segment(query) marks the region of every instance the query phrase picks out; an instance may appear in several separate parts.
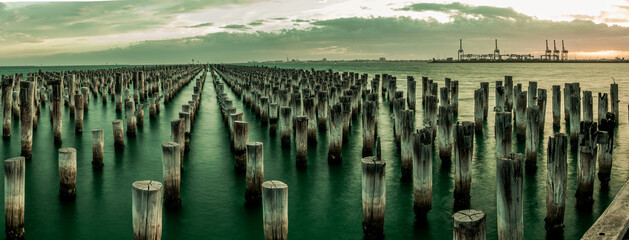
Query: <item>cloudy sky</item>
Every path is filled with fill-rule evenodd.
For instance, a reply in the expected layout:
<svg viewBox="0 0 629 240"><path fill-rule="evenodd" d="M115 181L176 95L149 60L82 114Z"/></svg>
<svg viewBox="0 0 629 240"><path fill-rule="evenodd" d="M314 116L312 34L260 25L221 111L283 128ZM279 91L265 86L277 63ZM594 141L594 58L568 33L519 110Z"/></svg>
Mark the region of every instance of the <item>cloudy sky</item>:
<svg viewBox="0 0 629 240"><path fill-rule="evenodd" d="M380 57L391 59L423 59L455 57L459 46L458 39L462 37L465 53L492 53L494 48L494 39L498 39L501 53L530 53L538 55L545 49L545 40L549 40L552 49L552 40L557 40L557 47L561 49L561 40L565 40L565 47L570 51L569 58L600 58L629 57L629 0L572 1L568 0L465 0L455 1L341 0L153 0L85 1L0 1L0 65L119 64L187 63L194 59L204 62L237 62L288 59L374 59Z"/></svg>

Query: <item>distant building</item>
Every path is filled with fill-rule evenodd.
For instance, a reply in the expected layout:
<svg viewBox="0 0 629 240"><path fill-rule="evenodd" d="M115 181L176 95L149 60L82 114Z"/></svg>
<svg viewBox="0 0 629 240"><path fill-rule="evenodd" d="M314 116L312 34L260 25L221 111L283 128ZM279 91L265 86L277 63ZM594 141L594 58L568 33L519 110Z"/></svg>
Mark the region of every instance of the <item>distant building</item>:
<svg viewBox="0 0 629 240"><path fill-rule="evenodd" d="M381 57L380 56L379 61L386 61L386 58L385 57Z"/></svg>

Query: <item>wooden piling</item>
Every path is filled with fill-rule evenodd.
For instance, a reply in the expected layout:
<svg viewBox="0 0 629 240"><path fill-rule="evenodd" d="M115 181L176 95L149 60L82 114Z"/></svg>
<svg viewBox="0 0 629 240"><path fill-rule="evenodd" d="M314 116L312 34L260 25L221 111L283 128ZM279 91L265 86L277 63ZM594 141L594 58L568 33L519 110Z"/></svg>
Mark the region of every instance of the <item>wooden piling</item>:
<svg viewBox="0 0 629 240"><path fill-rule="evenodd" d="M475 132L478 133L482 133L483 123L483 110L484 112L483 103L483 99L484 95L482 87L474 91L474 114Z"/></svg>
<svg viewBox="0 0 629 240"><path fill-rule="evenodd" d="M27 161L31 159L32 153L33 123L33 118L35 110L34 101L34 86L33 82L25 81L20 81L20 113L21 117L20 119L21 141L21 156L25 157Z"/></svg>
<svg viewBox="0 0 629 240"><path fill-rule="evenodd" d="M269 98L267 97L261 97L260 100L260 117L261 125L265 126L268 124L269 114Z"/></svg>
<svg viewBox="0 0 629 240"><path fill-rule="evenodd" d="M505 111L505 103L506 105L504 87L502 86L496 86L495 91L495 104L494 111L498 112ZM500 81L497 81L497 85L498 83Z"/></svg>
<svg viewBox="0 0 629 240"><path fill-rule="evenodd" d="M13 90L14 80L12 76L4 76L3 74L1 83L2 85L2 96L3 118L3 139L10 139L11 133L12 107L13 99Z"/></svg>
<svg viewBox="0 0 629 240"><path fill-rule="evenodd" d="M295 140L296 142L296 165L299 167L305 167L307 164L307 156L308 138L307 136L308 118L304 116L298 116L295 118L296 128Z"/></svg>
<svg viewBox="0 0 629 240"><path fill-rule="evenodd" d="M505 110L503 111L510 112L511 112L513 108L513 89L514 91L512 76L505 76L504 79L505 100Z"/></svg>
<svg viewBox="0 0 629 240"><path fill-rule="evenodd" d="M572 93L573 83L565 83L564 86L564 118L566 122L566 125L570 125L571 109L571 99L573 92Z"/></svg>
<svg viewBox="0 0 629 240"><path fill-rule="evenodd" d="M263 150L263 142L248 142L247 145L246 155L247 159L246 168L246 185L245 198L248 203L252 203L259 202L262 197L262 183L264 179L264 170L263 163L264 159Z"/></svg>
<svg viewBox="0 0 629 240"><path fill-rule="evenodd" d="M451 106L447 105L445 106L440 106L439 109L438 129L439 145L439 156L442 161L442 166L448 166L451 161L452 149L452 140L451 142L452 134L453 118L452 113Z"/></svg>
<svg viewBox="0 0 629 240"><path fill-rule="evenodd" d="M4 204L5 226L6 239L24 239L24 233L25 191L25 157L17 157L15 158L11 158L4 160Z"/></svg>
<svg viewBox="0 0 629 240"><path fill-rule="evenodd" d="M135 137L136 135L136 123L135 108L135 104L133 101L129 101L125 103L125 110L126 120L127 130L126 132L128 137Z"/></svg>
<svg viewBox="0 0 629 240"><path fill-rule="evenodd" d="M527 172L535 172L537 168L537 160L539 137L539 108L535 105L531 107L528 107L526 115L527 119L526 126L525 157L525 168Z"/></svg>
<svg viewBox="0 0 629 240"><path fill-rule="evenodd" d="M61 77L60 80L54 81L51 83L53 91L52 102L52 111L51 115L53 123L53 128L54 142L56 145L60 145L62 141L61 135L62 133L62 110L63 104L62 106L63 98L63 82Z"/></svg>
<svg viewBox="0 0 629 240"><path fill-rule="evenodd" d="M183 164L185 152L184 150L185 146L185 119L181 118L174 120L171 121L171 141L177 143L179 148L180 160L180 167L183 168ZM240 113L241 118L236 121L238 121L242 120L242 113ZM232 150L233 148L233 140L232 138L231 145ZM233 121L231 126L233 130ZM234 134L230 134L231 137Z"/></svg>
<svg viewBox="0 0 629 240"><path fill-rule="evenodd" d="M471 170L474 138L474 123L469 121L465 121L463 122L457 122L454 128L454 164L455 162L454 177L455 184L454 192L455 206L469 206L470 196L471 198L470 191L472 178L472 174Z"/></svg>
<svg viewBox="0 0 629 240"><path fill-rule="evenodd" d="M432 168L433 144L432 129L425 127L413 134L412 148L413 152L413 184L414 188L413 193L414 198L413 208L417 219L425 219L426 215L431 210L432 194Z"/></svg>
<svg viewBox="0 0 629 240"><path fill-rule="evenodd" d="M596 164L598 135L597 123L589 121L582 121L580 125L579 140L578 139L579 152L577 178L577 187L575 195L577 199L577 206L583 207L587 207L593 203L593 199L592 196L593 192L596 168Z"/></svg>
<svg viewBox="0 0 629 240"><path fill-rule="evenodd" d="M593 116L593 101L592 92L590 91L583 91L583 102L582 100L583 108L583 121L594 121Z"/></svg>
<svg viewBox="0 0 629 240"><path fill-rule="evenodd" d="M547 160L546 196L546 209L545 228L549 231L555 231L563 228L566 195L567 179L567 147L568 139L566 134L562 133L555 133L553 137L549 137L548 145Z"/></svg>
<svg viewBox="0 0 629 240"><path fill-rule="evenodd" d="M190 142L190 138L191 124L190 114L186 112L179 112L179 118L185 119L184 120L185 129L184 136L184 146L183 148L186 153L189 151Z"/></svg>
<svg viewBox="0 0 629 240"><path fill-rule="evenodd" d="M386 162L381 160L374 156L370 156L361 159L362 173L362 195L363 217L363 231L366 239L384 238L384 223L386 200L386 170L385 172Z"/></svg>
<svg viewBox="0 0 629 240"><path fill-rule="evenodd" d="M281 144L283 148L287 148L290 147L291 143L292 127L293 122L292 117L292 111L290 107L283 107L280 109L281 121Z"/></svg>
<svg viewBox="0 0 629 240"><path fill-rule="evenodd" d="M486 240L486 215L482 211L473 209L467 209L459 211L452 215L453 225L453 240Z"/></svg>
<svg viewBox="0 0 629 240"><path fill-rule="evenodd" d="M570 106L570 141L571 149L577 150L579 143L578 143L580 131L581 122L580 95L579 93L574 93L570 98L571 103Z"/></svg>
<svg viewBox="0 0 629 240"><path fill-rule="evenodd" d="M265 240L287 240L288 224L288 186L283 182L275 180L267 181L262 183L262 203L263 219Z"/></svg>
<svg viewBox="0 0 629 240"><path fill-rule="evenodd" d="M423 117L424 115L424 119L423 121L424 125L430 127L432 130L433 141L435 139L437 130L438 110L438 101L436 96L428 95L426 97L425 107Z"/></svg>
<svg viewBox="0 0 629 240"><path fill-rule="evenodd" d="M506 156L512 152L512 112L496 112L495 117L495 131L494 136L495 134L496 149L495 147L496 155L495 153L496 159L499 159Z"/></svg>
<svg viewBox="0 0 629 240"><path fill-rule="evenodd" d="M242 121L235 121L234 124L234 144L235 166L235 170L238 172L245 172L246 168L246 147L248 142L249 132L249 123Z"/></svg>
<svg viewBox="0 0 629 240"><path fill-rule="evenodd" d="M598 95L598 99L597 122L600 124L603 118L604 119L606 117L608 110L608 94L599 92Z"/></svg>
<svg viewBox="0 0 629 240"><path fill-rule="evenodd" d="M553 122L553 128L555 128L556 129L560 127L561 109L561 90L559 85L553 85L552 88L552 102Z"/></svg>
<svg viewBox="0 0 629 240"><path fill-rule="evenodd" d="M496 167L497 173L496 177L497 227L498 239L509 239L520 240L524 239L523 232L523 201L522 197L523 189L523 163L521 154L512 153L498 159Z"/></svg>
<svg viewBox="0 0 629 240"><path fill-rule="evenodd" d="M60 148L58 151L59 160L58 158L60 187L59 191L62 198L72 198L76 196L76 185L77 163L77 158L76 149L72 148Z"/></svg>
<svg viewBox="0 0 629 240"><path fill-rule="evenodd" d="M115 109L118 113L122 112L123 94L123 77L122 73L118 72L117 74L116 72L116 81L114 86L115 88Z"/></svg>
<svg viewBox="0 0 629 240"><path fill-rule="evenodd" d="M452 107L453 115L455 119L458 118L458 110L459 102L458 98L459 92L459 81L453 81L451 82L450 91L450 103Z"/></svg>
<svg viewBox="0 0 629 240"><path fill-rule="evenodd" d="M537 88L537 82L533 81L529 81L529 84L527 92L527 106L529 107L537 105L537 95L538 97Z"/></svg>
<svg viewBox="0 0 629 240"><path fill-rule="evenodd" d="M113 129L114 145L116 150L120 150L124 149L125 145L124 142L124 138L123 121L119 119L112 121Z"/></svg>
<svg viewBox="0 0 629 240"><path fill-rule="evenodd" d="M162 191L163 186L160 182L147 180L137 181L132 184L132 219L134 240L146 240L161 239L162 231Z"/></svg>
<svg viewBox="0 0 629 240"><path fill-rule="evenodd" d="M519 141L524 141L526 136L527 108L527 91L522 91L524 92L520 92L516 98L515 104L516 106L515 110L516 132L516 136Z"/></svg>
<svg viewBox="0 0 629 240"><path fill-rule="evenodd" d="M274 136L276 132L278 119L278 115L279 111L278 110L278 104L276 103L270 103L269 106L269 131L272 136Z"/></svg>
<svg viewBox="0 0 629 240"><path fill-rule="evenodd" d="M328 162L333 163L340 162L342 159L342 154L343 122L342 108L340 104L336 104L330 108L330 124L328 138Z"/></svg>
<svg viewBox="0 0 629 240"><path fill-rule="evenodd" d="M162 145L162 158L163 174L164 196L164 200L167 207L172 208L178 208L181 206L180 189L181 176L180 147L178 143L174 142L163 142Z"/></svg>
<svg viewBox="0 0 629 240"><path fill-rule="evenodd" d="M322 91L318 93L317 116L318 122L318 130L323 131L327 130L328 109L328 97L327 92Z"/></svg>
<svg viewBox="0 0 629 240"><path fill-rule="evenodd" d="M75 106L75 133L79 134L82 133L83 123L84 110L83 95L79 93L79 94L74 95L75 99L74 98Z"/></svg>
<svg viewBox="0 0 629 240"><path fill-rule="evenodd" d="M601 188L607 188L610 180L612 167L613 152L615 139L614 140L615 130L615 118L611 112L606 114L604 118L600 120L599 125L599 130L600 130L598 138L599 149L598 160L598 178L601 184Z"/></svg>
<svg viewBox="0 0 629 240"><path fill-rule="evenodd" d="M136 111L136 124L138 128L143 128L144 118L144 109L142 108L138 108Z"/></svg>
<svg viewBox="0 0 629 240"><path fill-rule="evenodd" d="M104 130L102 129L91 130L92 136L92 154L93 156L92 165L94 169L101 169L104 165L103 161L104 157Z"/></svg>
<svg viewBox="0 0 629 240"><path fill-rule="evenodd" d="M489 82L481 82L480 85L483 90L483 120L485 121L487 120L488 112L488 108L489 90Z"/></svg>
<svg viewBox="0 0 629 240"><path fill-rule="evenodd" d="M308 127L307 131L308 139L308 145L311 146L316 146L317 142L317 118L315 104L315 100L313 97L309 97L304 99L304 104L305 114L308 120Z"/></svg>
<svg viewBox="0 0 629 240"><path fill-rule="evenodd" d="M614 83L610 85L610 100L611 112L615 114L615 123L618 124L619 110L619 99L618 84Z"/></svg>
<svg viewBox="0 0 629 240"><path fill-rule="evenodd" d="M376 128L376 121L377 109L375 101L367 101L361 106L363 107L362 122L362 134L363 140L362 153L362 157L373 156L374 154L374 147L376 135L375 126Z"/></svg>
<svg viewBox="0 0 629 240"><path fill-rule="evenodd" d="M539 119L538 123L539 131L542 132L544 131L545 125L547 98L547 90L545 89L538 89L538 93L537 100L536 104L539 109Z"/></svg>

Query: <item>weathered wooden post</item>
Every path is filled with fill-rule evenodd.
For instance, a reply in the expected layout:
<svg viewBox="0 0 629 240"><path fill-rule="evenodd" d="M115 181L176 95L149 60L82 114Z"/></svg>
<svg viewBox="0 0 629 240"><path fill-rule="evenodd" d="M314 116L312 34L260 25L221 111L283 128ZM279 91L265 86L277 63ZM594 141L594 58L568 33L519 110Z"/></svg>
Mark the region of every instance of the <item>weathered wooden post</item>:
<svg viewBox="0 0 629 240"><path fill-rule="evenodd" d="M524 168L521 154L512 153L497 159L496 189L497 205L497 225L498 239L514 239L519 240L524 239L523 232L523 202L522 198L523 188L523 176Z"/></svg>
<svg viewBox="0 0 629 240"><path fill-rule="evenodd" d="M318 97L319 97L317 105L317 109L318 127L320 131L324 131L327 130L328 109L328 97L327 92L323 91L320 91Z"/></svg>
<svg viewBox="0 0 629 240"><path fill-rule="evenodd" d="M261 120L260 120L262 125L265 126L268 124L269 116L269 98L267 97L261 97L260 100L260 116Z"/></svg>
<svg viewBox="0 0 629 240"><path fill-rule="evenodd" d="M495 130L496 154L495 153L496 159L506 156L512 152L512 112L496 112L495 117Z"/></svg>
<svg viewBox="0 0 629 240"><path fill-rule="evenodd" d="M538 97L537 90L537 82L533 81L529 81L529 84L527 92L527 106L529 107L537 105L537 95Z"/></svg>
<svg viewBox="0 0 629 240"><path fill-rule="evenodd" d="M599 129L598 144L600 145L600 149L598 157L598 177L602 188L607 188L610 180L611 174L613 154L615 129L614 129L616 125L614 121L615 117L613 116L614 114L610 112L606 114L605 118L601 119L599 123Z"/></svg>
<svg viewBox="0 0 629 240"><path fill-rule="evenodd" d="M553 122L553 128L557 129L560 128L561 106L561 90L559 85L553 85L552 88L552 102Z"/></svg>
<svg viewBox="0 0 629 240"><path fill-rule="evenodd" d="M512 76L505 76L504 79L505 100L505 110L503 111L510 112L511 112L513 108L513 89L514 91Z"/></svg>
<svg viewBox="0 0 629 240"><path fill-rule="evenodd" d="M132 222L133 226L134 240L144 240L161 239L162 231L162 191L163 186L160 182L147 180L137 181L132 184Z"/></svg>
<svg viewBox="0 0 629 240"><path fill-rule="evenodd" d="M288 224L288 187L285 183L275 180L270 181L265 181L262 185L262 201L264 230L265 240L287 240Z"/></svg>
<svg viewBox="0 0 629 240"><path fill-rule="evenodd" d="M317 118L315 104L315 100L313 97L309 97L305 99L304 98L304 103L305 113L308 119L308 127L307 131L308 139L308 145L312 146L316 146L317 142Z"/></svg>
<svg viewBox="0 0 629 240"><path fill-rule="evenodd" d="M60 145L62 141L61 135L62 133L62 110L63 104L62 106L63 98L63 82L61 77L61 80L54 81L51 83L53 91L52 102L52 114L51 114L53 122L53 126L54 144Z"/></svg>
<svg viewBox="0 0 629 240"><path fill-rule="evenodd" d="M417 219L424 219L431 208L432 196L432 168L433 144L432 129L425 127L413 134L412 148L413 152L413 171L414 201L413 208Z"/></svg>
<svg viewBox="0 0 629 240"><path fill-rule="evenodd" d="M610 85L610 98L611 112L615 114L615 123L618 124L619 110L619 102L618 84L614 83Z"/></svg>
<svg viewBox="0 0 629 240"><path fill-rule="evenodd" d="M126 132L128 137L135 137L136 133L136 123L135 108L135 104L133 101L129 101L125 103L125 112L126 118L127 130Z"/></svg>
<svg viewBox="0 0 629 240"><path fill-rule="evenodd" d="M386 170L385 172L386 162L374 156L362 158L361 164L362 168L362 194L363 216L363 231L367 239L382 238L384 237L384 223L386 200Z"/></svg>
<svg viewBox="0 0 629 240"><path fill-rule="evenodd" d="M489 89L489 82L481 82L480 85L483 90L483 120L485 121L487 120L488 112L488 107Z"/></svg>
<svg viewBox="0 0 629 240"><path fill-rule="evenodd" d="M452 132L453 118L452 113L451 106L448 105L444 106L440 106L439 109L438 131L439 143L439 156L442 161L442 166L448 166L451 161L452 149L452 142L451 140L452 136Z"/></svg>
<svg viewBox="0 0 629 240"><path fill-rule="evenodd" d="M484 112L483 105L483 96L484 98L483 89L481 88L474 90L474 114L475 132L478 133L482 133L483 121L483 110Z"/></svg>
<svg viewBox="0 0 629 240"><path fill-rule="evenodd" d="M527 93L528 92L524 91L519 93L516 97L515 102L515 109L516 135L517 139L521 141L525 140L526 134L527 111Z"/></svg>
<svg viewBox="0 0 629 240"><path fill-rule="evenodd" d="M269 129L270 135L274 136L276 132L278 119L278 112L279 114L278 108L278 104L276 103L270 103L269 106Z"/></svg>
<svg viewBox="0 0 629 240"><path fill-rule="evenodd" d="M84 97L83 98L83 109L84 111L88 111L89 105L89 89L86 87L82 87L81 89L81 93Z"/></svg>
<svg viewBox="0 0 629 240"><path fill-rule="evenodd" d="M6 239L24 239L24 232L25 182L25 157L17 157L15 158L11 158L4 160L4 204L5 226Z"/></svg>
<svg viewBox="0 0 629 240"><path fill-rule="evenodd" d="M547 96L547 90L545 89L538 89L538 93L536 105L539 109L539 131L542 132L544 131L546 114Z"/></svg>
<svg viewBox="0 0 629 240"><path fill-rule="evenodd" d="M116 73L115 91L115 106L116 112L120 113L122 111L123 95L123 76L121 72Z"/></svg>
<svg viewBox="0 0 629 240"><path fill-rule="evenodd" d="M103 167L104 151L104 130L102 129L91 130L92 134L92 154L93 156L92 165L94 169L100 169Z"/></svg>
<svg viewBox="0 0 629 240"><path fill-rule="evenodd" d="M583 107L583 121L594 121L593 116L593 101L592 92L590 91L583 91L583 103L582 101Z"/></svg>
<svg viewBox="0 0 629 240"><path fill-rule="evenodd" d="M6 76L2 75L2 96L3 118L3 139L10 139L11 133L12 106L13 99L13 90L14 80L12 76Z"/></svg>
<svg viewBox="0 0 629 240"><path fill-rule="evenodd" d="M19 89L19 82L21 81L18 81L15 87L16 90L13 91L13 95L12 97L13 101L12 106L13 107L12 112L13 110L12 116L17 120L19 120L20 116L20 107L19 109L20 104Z"/></svg>
<svg viewBox="0 0 629 240"><path fill-rule="evenodd" d="M571 109L570 104L571 106L571 97L573 93L573 83L565 83L564 86L564 118L566 122L566 125L570 125Z"/></svg>
<svg viewBox="0 0 629 240"><path fill-rule="evenodd" d="M593 192L596 168L597 146L598 139L597 124L596 122L586 121L582 121L580 125L579 141L579 153L578 164L576 197L577 199L577 206L581 207L585 207L592 204L593 200L592 196Z"/></svg>
<svg viewBox="0 0 629 240"><path fill-rule="evenodd" d="M340 162L342 159L342 155L343 121L342 108L340 104L336 104L330 108L330 123L328 139L328 162L333 163Z"/></svg>
<svg viewBox="0 0 629 240"><path fill-rule="evenodd" d="M416 108L416 82L412 76L407 76L407 100L408 108L412 110L415 110Z"/></svg>
<svg viewBox="0 0 629 240"><path fill-rule="evenodd" d="M178 143L174 142L163 142L162 145L162 158L163 174L164 194L164 198L166 206L172 208L178 208L181 206L180 189L181 176L180 147Z"/></svg>
<svg viewBox="0 0 629 240"><path fill-rule="evenodd" d="M76 98L74 99L75 105L75 133L80 134L82 133L83 124L84 106L83 99L83 95L79 93L74 96Z"/></svg>
<svg viewBox="0 0 629 240"><path fill-rule="evenodd" d="M450 89L446 87L443 87L439 89L440 93L440 102L439 102L441 106L450 105L450 101L451 99L449 93L450 95Z"/></svg>
<svg viewBox="0 0 629 240"><path fill-rule="evenodd" d="M452 215L453 225L453 240L486 240L486 217L485 213L479 210L471 209L468 209L459 211Z"/></svg>
<svg viewBox="0 0 629 240"><path fill-rule="evenodd" d="M67 82L68 88L67 87L68 93L68 106L70 110L70 116L73 116L75 113L75 98L74 98L76 91L75 87L76 83L76 75L74 74L70 74L70 76L68 76L68 84Z"/></svg>
<svg viewBox="0 0 629 240"><path fill-rule="evenodd" d="M296 153L297 151L296 160L296 165L299 167L305 167L307 164L307 156L308 138L307 136L308 118L304 116L298 116L295 118L296 128L295 140L296 142Z"/></svg>
<svg viewBox="0 0 629 240"><path fill-rule="evenodd" d="M580 95L579 93L574 93L570 98L571 103L570 106L570 114L571 112L570 121L570 141L571 149L577 150L579 143L578 143L580 131L581 122Z"/></svg>
<svg viewBox="0 0 629 240"><path fill-rule="evenodd" d="M178 143L180 158L180 167L183 168L183 164L185 152L184 150L185 146L185 119L181 118L174 120L171 121L171 141L177 143ZM234 145L233 139L232 138L231 145L231 149L233 149L233 145ZM233 136L233 134L234 133L230 132L230 136ZM232 131L233 131L233 122L231 126L232 127ZM242 120L242 117L241 119L238 120Z"/></svg>
<svg viewBox="0 0 629 240"><path fill-rule="evenodd" d="M291 108L289 107L283 107L280 109L281 119L281 143L282 147L286 148L290 147L291 142L292 128L293 121L292 119Z"/></svg>
<svg viewBox="0 0 629 240"><path fill-rule="evenodd" d="M566 134L562 133L555 133L553 137L549 137L548 145L547 160L546 196L546 208L547 212L545 220L545 228L549 231L553 231L564 228L563 222L564 218L566 194L567 180L567 147L568 139Z"/></svg>
<svg viewBox="0 0 629 240"><path fill-rule="evenodd" d="M453 81L451 82L450 91L450 105L451 103L454 118L458 118L458 110L459 102L458 98L459 92L459 81Z"/></svg>
<svg viewBox="0 0 629 240"><path fill-rule="evenodd" d="M527 119L526 126L526 132L525 151L526 155L525 164L525 168L527 173L535 172L537 168L537 160L539 137L539 109L536 105L529 107L528 106L526 115Z"/></svg>
<svg viewBox="0 0 629 240"><path fill-rule="evenodd" d="M363 157L372 156L374 155L374 147L376 135L375 126L376 128L376 117L377 113L376 104L374 101L367 101L362 104L363 109L362 114L362 133L363 138L362 155Z"/></svg>
<svg viewBox="0 0 629 240"><path fill-rule="evenodd" d="M76 195L76 182L77 166L76 157L77 157L75 148L60 148L58 151L59 179L60 183L60 187L59 191L62 198L74 198Z"/></svg>
<svg viewBox="0 0 629 240"><path fill-rule="evenodd" d="M123 121L119 119L112 121L113 128L114 144L116 150L120 150L124 149L125 146L124 142L124 138Z"/></svg>
<svg viewBox="0 0 629 240"><path fill-rule="evenodd" d="M402 179L412 179L413 169L413 154L412 143L413 139L412 135L415 128L415 112L412 110L403 110L401 113L401 145L401 167Z"/></svg>
<svg viewBox="0 0 629 240"><path fill-rule="evenodd" d="M469 206L470 198L471 197L470 192L472 178L472 174L471 170L474 138L474 123L469 121L462 122L457 122L454 128L454 164L455 162L454 177L455 184L454 194L455 208L465 206Z"/></svg>
<svg viewBox="0 0 629 240"><path fill-rule="evenodd" d="M21 139L21 156L25 157L26 160L30 160L32 155L31 154L32 147L33 127L33 117L35 109L34 102L34 89L33 82L25 81L20 81L20 111L21 119L20 117Z"/></svg>
<svg viewBox="0 0 629 240"><path fill-rule="evenodd" d="M424 113L424 119L423 121L424 125L429 126L432 131L432 136L433 140L435 139L437 130L438 101L436 96L431 95L427 95L426 98Z"/></svg>
<svg viewBox="0 0 629 240"><path fill-rule="evenodd" d="M235 121L234 124L234 143L235 165L235 170L238 172L245 172L246 168L246 147L248 142L249 132L249 123L242 121Z"/></svg>
<svg viewBox="0 0 629 240"><path fill-rule="evenodd" d="M599 92L598 95L598 109L597 113L598 117L597 118L597 122L600 124L603 118L604 119L606 117L608 110L608 94Z"/></svg>
<svg viewBox="0 0 629 240"><path fill-rule="evenodd" d="M184 152L188 152L189 150L190 143L190 139L191 123L190 114L186 112L179 112L179 118L185 119L184 120L185 129L184 136L184 143L185 141L184 148Z"/></svg>
<svg viewBox="0 0 629 240"><path fill-rule="evenodd" d="M138 109L136 111L136 124L138 128L143 128L144 118L144 108L140 106L142 106L143 105L139 105Z"/></svg>
<svg viewBox="0 0 629 240"><path fill-rule="evenodd" d="M264 159L263 150L263 142L248 142L247 145L246 155L247 159L246 168L246 183L245 200L249 203L259 202L262 197L262 185L264 178L264 170L263 163Z"/></svg>
<svg viewBox="0 0 629 240"><path fill-rule="evenodd" d="M498 112L503 111L505 111L505 96L504 87L497 84L501 81L496 81L496 84L499 86L496 86L495 91L495 104L494 111Z"/></svg>

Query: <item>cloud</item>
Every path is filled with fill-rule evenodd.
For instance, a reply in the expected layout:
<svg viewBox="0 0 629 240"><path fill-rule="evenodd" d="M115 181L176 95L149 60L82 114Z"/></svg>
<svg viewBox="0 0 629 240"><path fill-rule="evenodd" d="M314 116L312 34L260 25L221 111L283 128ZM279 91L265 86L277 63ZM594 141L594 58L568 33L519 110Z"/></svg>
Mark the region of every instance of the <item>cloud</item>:
<svg viewBox="0 0 629 240"><path fill-rule="evenodd" d="M244 31L251 29L252 28L245 26L247 25L229 24L231 25L226 25L220 28L231 29L232 29Z"/></svg>
<svg viewBox="0 0 629 240"><path fill-rule="evenodd" d="M511 8L504 8L488 6L475 6L467 5L457 2L447 4L431 3L418 3L399 9L405 11L414 11L421 12L432 11L452 14L452 17L457 18L466 15L470 15L475 17L492 18L497 18L501 17L522 20L529 20L533 18L518 12Z"/></svg>
<svg viewBox="0 0 629 240"><path fill-rule="evenodd" d="M215 24L211 22L207 22L205 23L199 24L191 26L186 26L186 28L197 28L206 27L210 27L214 25Z"/></svg>
<svg viewBox="0 0 629 240"><path fill-rule="evenodd" d="M253 26L257 26L261 25L266 21L264 20L258 20L251 22L247 25Z"/></svg>

